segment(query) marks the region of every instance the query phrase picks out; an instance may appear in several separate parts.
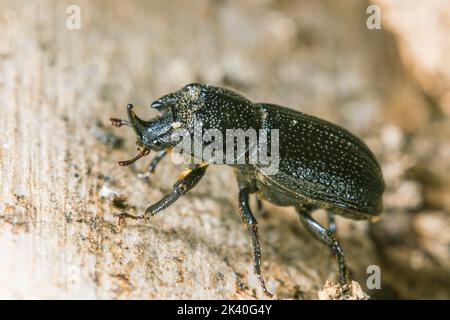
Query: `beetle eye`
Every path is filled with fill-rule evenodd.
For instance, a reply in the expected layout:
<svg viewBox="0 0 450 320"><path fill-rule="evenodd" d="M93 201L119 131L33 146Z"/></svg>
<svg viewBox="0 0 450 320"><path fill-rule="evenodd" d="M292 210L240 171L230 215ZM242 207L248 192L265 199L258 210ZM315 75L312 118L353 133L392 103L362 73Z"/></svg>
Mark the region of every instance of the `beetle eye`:
<svg viewBox="0 0 450 320"><path fill-rule="evenodd" d="M154 140L152 143L153 145L158 147L159 146L162 144L157 140Z"/></svg>

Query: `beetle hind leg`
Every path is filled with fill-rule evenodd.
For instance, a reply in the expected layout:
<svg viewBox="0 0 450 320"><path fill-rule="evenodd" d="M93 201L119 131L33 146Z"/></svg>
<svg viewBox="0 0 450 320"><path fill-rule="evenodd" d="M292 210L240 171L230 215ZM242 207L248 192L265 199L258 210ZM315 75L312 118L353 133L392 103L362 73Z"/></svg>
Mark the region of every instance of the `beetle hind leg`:
<svg viewBox="0 0 450 320"><path fill-rule="evenodd" d="M334 233L324 227L311 217L308 211L302 208L298 208L297 211L303 224L310 234L315 238L321 242L325 244L330 248L337 258L339 270L339 281L342 286L349 283L348 269L346 265L344 254L343 250L339 242L335 237Z"/></svg>

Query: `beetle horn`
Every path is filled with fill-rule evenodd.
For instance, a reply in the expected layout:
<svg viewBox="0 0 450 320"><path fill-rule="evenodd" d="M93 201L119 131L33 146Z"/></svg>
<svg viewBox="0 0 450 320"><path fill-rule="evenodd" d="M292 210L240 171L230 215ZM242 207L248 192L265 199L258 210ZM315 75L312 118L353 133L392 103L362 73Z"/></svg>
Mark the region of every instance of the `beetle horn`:
<svg viewBox="0 0 450 320"><path fill-rule="evenodd" d="M141 137L146 130L149 126L149 122L147 122L137 117L137 116L133 110L133 106L132 104L128 104L127 108L128 116L130 122L137 135Z"/></svg>

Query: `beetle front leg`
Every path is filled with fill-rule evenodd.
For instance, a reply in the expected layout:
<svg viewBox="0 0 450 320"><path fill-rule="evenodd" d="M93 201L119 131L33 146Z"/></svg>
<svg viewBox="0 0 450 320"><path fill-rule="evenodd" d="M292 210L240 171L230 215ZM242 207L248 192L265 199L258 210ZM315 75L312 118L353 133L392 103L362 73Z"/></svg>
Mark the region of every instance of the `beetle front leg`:
<svg viewBox="0 0 450 320"><path fill-rule="evenodd" d="M138 173L138 177L141 178L145 179L155 172L157 166L162 159L169 153L170 149L167 149L157 152L156 156L152 159L146 171L142 173Z"/></svg>
<svg viewBox="0 0 450 320"><path fill-rule="evenodd" d="M136 219L147 219L152 216L165 209L171 205L182 196L194 187L195 187L204 175L206 171L208 165L204 164L196 166L192 169L187 170L182 172L179 178L173 187L173 191L162 198L161 200L147 208L144 215L140 216L136 216L127 214L122 214L122 217L126 217Z"/></svg>
<svg viewBox="0 0 450 320"><path fill-rule="evenodd" d="M241 216L241 218L246 225L252 241L253 249L254 270L260 282L261 287L263 291L267 296L271 297L273 296L267 289L265 283L264 278L261 272L261 253L259 240L258 233L258 225L256 220L251 211L249 204L249 192L247 187L240 185L239 188L239 209Z"/></svg>
<svg viewBox="0 0 450 320"><path fill-rule="evenodd" d="M121 119L115 118L110 118L111 124L116 127L120 127L124 125L131 127L132 127L131 123L129 121Z"/></svg>
<svg viewBox="0 0 450 320"><path fill-rule="evenodd" d="M300 208L297 211L303 224L310 234L315 238L328 246L333 251L336 256L338 261L339 273L339 281L342 286L349 283L348 271L345 260L343 251L341 245L335 237L333 233L326 229L310 216L307 210Z"/></svg>

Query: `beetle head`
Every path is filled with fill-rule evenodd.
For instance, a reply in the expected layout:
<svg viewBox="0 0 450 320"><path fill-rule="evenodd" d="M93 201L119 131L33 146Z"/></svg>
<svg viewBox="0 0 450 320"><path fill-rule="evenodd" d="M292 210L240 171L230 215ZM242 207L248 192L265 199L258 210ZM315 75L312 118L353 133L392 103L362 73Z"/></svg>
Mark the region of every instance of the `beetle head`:
<svg viewBox="0 0 450 320"><path fill-rule="evenodd" d="M204 91L209 86L201 84L190 84L185 86L181 89L175 92L162 97L152 103L151 107L157 109L160 115L148 121L145 121L137 117L131 104L128 105L128 116L130 123L137 135L138 139L138 145L150 150L161 150L170 147L170 134L176 129L182 127L193 118L193 113L204 105Z"/></svg>
<svg viewBox="0 0 450 320"><path fill-rule="evenodd" d="M192 118L193 113L202 108L205 104L206 94L210 86L203 84L193 83L185 86L181 89L177 91L164 96L155 101L151 105L151 107L157 109L162 115L171 110L174 119L187 124Z"/></svg>
<svg viewBox="0 0 450 320"><path fill-rule="evenodd" d="M159 151L170 146L167 143L166 139L162 138L173 130L173 118L171 112L167 112L156 117L148 121L145 121L137 117L137 116L133 110L133 107L130 103L127 107L129 121L135 132L138 138L137 144L146 148L146 149Z"/></svg>

